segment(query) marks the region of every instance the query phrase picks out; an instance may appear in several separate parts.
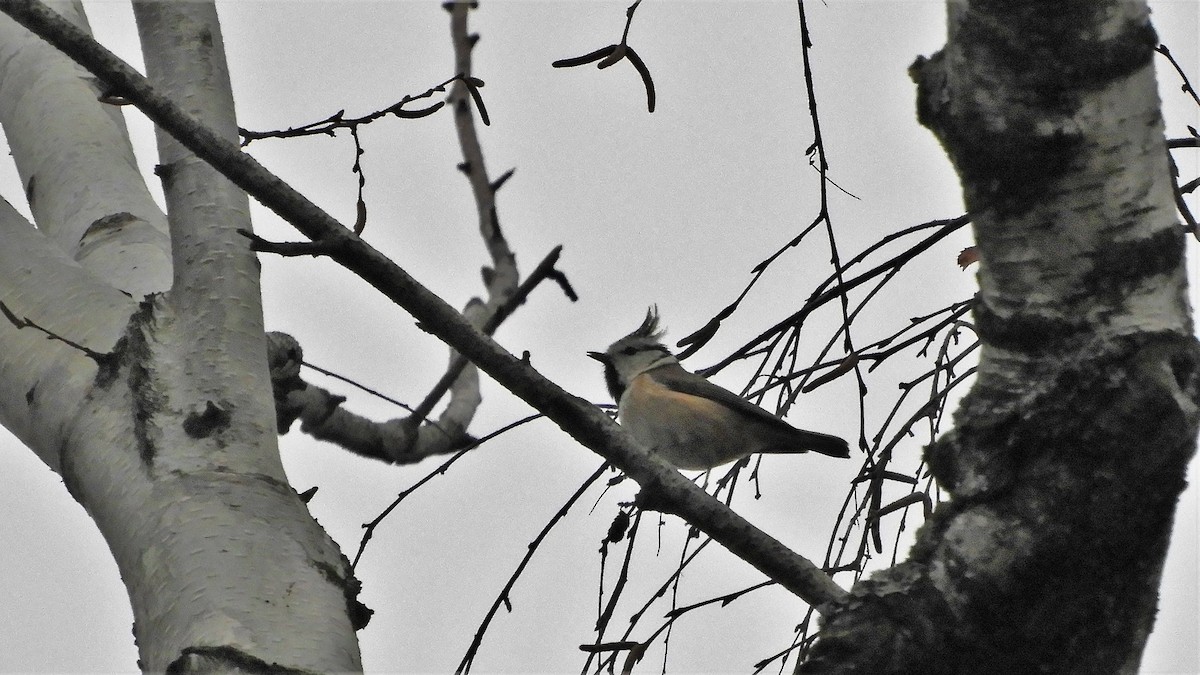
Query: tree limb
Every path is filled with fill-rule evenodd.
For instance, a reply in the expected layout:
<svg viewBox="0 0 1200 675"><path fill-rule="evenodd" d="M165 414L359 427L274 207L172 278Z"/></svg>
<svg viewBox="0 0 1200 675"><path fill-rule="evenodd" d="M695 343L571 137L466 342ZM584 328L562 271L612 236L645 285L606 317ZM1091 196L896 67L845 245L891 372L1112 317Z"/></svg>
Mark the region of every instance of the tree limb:
<svg viewBox="0 0 1200 675"><path fill-rule="evenodd" d="M637 481L659 510L680 516L796 595L818 607L846 596L846 592L819 568L720 503L660 459L651 455L605 414L586 400L573 396L472 326L463 316L376 249L243 152L235 144L224 141L155 90L146 79L107 50L36 0L0 4L0 10L51 43L106 82L114 93L130 101L167 132L313 241L336 242L341 250L332 257L410 313L424 327L471 360L502 385L547 416L574 438L602 456Z"/></svg>

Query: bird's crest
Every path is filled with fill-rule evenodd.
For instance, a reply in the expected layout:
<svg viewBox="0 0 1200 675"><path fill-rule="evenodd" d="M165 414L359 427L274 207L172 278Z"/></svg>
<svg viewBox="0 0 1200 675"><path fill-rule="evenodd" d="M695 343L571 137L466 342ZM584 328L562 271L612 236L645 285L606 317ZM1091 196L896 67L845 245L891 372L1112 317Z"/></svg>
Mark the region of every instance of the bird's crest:
<svg viewBox="0 0 1200 675"><path fill-rule="evenodd" d="M659 329L659 319L656 305L651 305L648 309L645 319L640 326L621 340L629 340L634 339L660 342L666 331L665 329Z"/></svg>

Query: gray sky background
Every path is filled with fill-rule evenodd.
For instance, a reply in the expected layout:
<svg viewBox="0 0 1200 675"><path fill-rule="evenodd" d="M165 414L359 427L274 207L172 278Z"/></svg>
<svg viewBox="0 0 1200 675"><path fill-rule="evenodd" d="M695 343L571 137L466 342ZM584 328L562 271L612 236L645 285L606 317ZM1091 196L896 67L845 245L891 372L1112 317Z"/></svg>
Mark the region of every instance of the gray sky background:
<svg viewBox="0 0 1200 675"><path fill-rule="evenodd" d="M641 82L629 66L552 70L551 60L583 54L620 39L625 3L485 0L470 21L480 35L475 68L493 124L480 132L491 175L518 169L499 195L500 221L525 273L554 246L565 245L560 265L582 298L572 305L551 284L540 289L499 332L498 339L569 390L597 402L609 402L598 366L583 355L634 329L649 304L657 303L673 341L693 331L738 295L756 264L786 242L817 214L816 176L803 154L810 140L794 2L643 2L629 38L656 77L659 110L648 116ZM535 534L601 460L543 420L491 441L409 499L377 532L359 567L364 601L377 612L361 637L367 671L451 672L485 612ZM891 231L963 211L955 176L932 135L916 124L908 64L944 43L944 4L925 0L808 3L817 94L831 178L855 197L831 190L830 205L844 258ZM258 130L302 124L343 109L364 115L452 76L447 15L436 2L238 2L219 3L241 126ZM0 671L132 671L136 657L127 598L104 542L55 476L5 433L0 437L0 500L5 630L0 632ZM362 130L370 218L364 237L457 307L482 290L477 271L486 262L448 113L416 121L384 120ZM360 280L324 260L263 258L267 327L296 335L309 360L407 402L417 403L444 367L446 350ZM592 491L555 531L512 594L514 612L497 615L476 661L477 672L578 672L596 615L599 543L630 485ZM310 509L352 557L364 523L437 464L390 468L311 441L296 431L282 439L288 473L297 489L320 485ZM687 614L673 630L669 664L672 672L750 672L754 662L786 647L804 608L784 591L766 588L730 605ZM765 459L760 500L743 484L737 505L751 520L810 558L819 559L856 462L806 456ZM1159 623L1143 666L1147 673L1197 673L1197 505L1194 488L1183 502L1167 567ZM778 261L724 329L688 366L707 366L792 310L829 271L826 241L815 235ZM954 255L971 241L965 233L925 254L863 317L857 338L862 345L973 291L973 273L958 270ZM342 136L254 143L251 153L345 223L354 221L353 145ZM638 544L638 566L613 625L615 633L674 567L686 528L670 517L663 528L645 525ZM801 398L789 419L799 426L855 438L859 434L853 382L848 377ZM680 586L680 606L757 583L759 574L713 545ZM1152 2L1160 38L1199 80L1200 4ZM125 2L85 2L100 40L140 68L131 14ZM471 429L480 436L530 412L495 384L485 380L484 403ZM897 364L871 375L867 432L873 433L890 408L897 382L924 369ZM1198 117L1161 59L1157 62L1170 134L1181 136ZM306 378L349 396L348 408L384 420L404 413L309 372ZM154 166L154 142L146 120L126 110L144 172ZM299 235L256 205L256 230L268 239L295 240ZM838 316L831 312L814 319L809 358L824 344ZM26 213L13 169L2 166L0 192ZM632 637L643 638L656 628L667 605L656 606ZM715 379L739 389L750 370L732 368ZM916 466L922 440L901 445L909 466ZM1180 157L1180 169L1190 178L1200 167L1194 156ZM660 649L639 667L646 673L660 668Z"/></svg>

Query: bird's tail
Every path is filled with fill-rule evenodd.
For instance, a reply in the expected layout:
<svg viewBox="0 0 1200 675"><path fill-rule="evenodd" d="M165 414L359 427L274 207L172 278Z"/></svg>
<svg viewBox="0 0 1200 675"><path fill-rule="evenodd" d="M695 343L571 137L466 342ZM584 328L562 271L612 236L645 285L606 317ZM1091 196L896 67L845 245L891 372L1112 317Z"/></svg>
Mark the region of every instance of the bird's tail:
<svg viewBox="0 0 1200 675"><path fill-rule="evenodd" d="M821 433L801 430L797 430L794 442L805 451L811 451L837 458L848 458L850 455L847 441L839 437Z"/></svg>

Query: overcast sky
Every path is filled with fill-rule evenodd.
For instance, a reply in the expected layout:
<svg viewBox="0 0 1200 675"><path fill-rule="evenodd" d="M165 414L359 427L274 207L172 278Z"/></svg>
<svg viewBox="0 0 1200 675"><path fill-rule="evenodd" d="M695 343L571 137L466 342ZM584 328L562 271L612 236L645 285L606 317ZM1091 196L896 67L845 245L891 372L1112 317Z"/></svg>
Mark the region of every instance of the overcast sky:
<svg viewBox="0 0 1200 675"><path fill-rule="evenodd" d="M625 3L484 1L470 21L481 37L474 56L493 125L480 133L492 175L517 167L499 197L501 223L525 273L555 245L565 246L560 266L581 296L573 305L551 286L540 288L497 337L571 392L608 403L598 365L583 356L635 328L650 303L657 303L672 340L690 333L738 295L754 267L809 223L817 208L815 175L804 157L810 138L794 2L644 2L629 38L656 77L658 109L647 115L642 85L629 66L552 70L551 61L592 51L620 39ZM485 612L536 532L601 460L542 420L491 441L407 501L377 532L358 570L374 620L360 634L367 671L449 672L457 663ZM843 255L856 253L888 232L963 212L956 180L933 136L916 123L908 64L944 43L944 5L938 1L808 2L817 93L832 179L848 193L831 191L830 204ZM219 3L241 126L258 130L298 125L346 108L348 116L368 113L452 76L447 15L436 2L253 2ZM5 630L0 631L0 670L131 672L136 658L128 603L113 561L91 522L50 471L5 433L0 439L0 532ZM364 237L457 307L481 291L478 268L486 262L448 113L416 121L384 120L362 130L370 218ZM298 337L309 360L407 402L418 402L444 366L445 350L364 283L324 260L263 258L266 325ZM601 538L631 486L589 493L550 538L512 595L513 613L497 616L476 662L479 672L577 672L583 661L576 645L592 640ZM295 488L321 487L310 508L349 556L355 552L363 524L436 464L387 468L293 433L283 438L284 460ZM767 588L730 605L689 614L675 626L669 660L672 672L751 671L753 663L786 647L804 608L784 591ZM737 510L803 554L819 560L856 462L804 455L764 461L761 500L743 485ZM1167 567L1159 622L1145 661L1145 672L1197 672L1197 502L1192 489L1182 505ZM780 259L724 330L688 365L707 366L796 307L829 271L825 240L815 236ZM974 274L957 269L954 255L971 240L966 231L921 258L859 323L860 343L884 336L907 320L971 295ZM254 143L251 153L345 223L354 221L353 146L345 137ZM685 528L669 517L664 528L644 527L639 544L639 567L614 622L616 633L677 562ZM801 398L789 420L798 425L855 439L859 430L853 383L846 379ZM680 589L680 606L757 583L758 573L713 545ZM1152 2L1161 39L1199 80L1200 4ZM85 2L100 40L140 68L132 17L125 2ZM480 436L530 412L489 380L473 432ZM916 366L873 374L866 427L874 434L886 415L898 381L922 370ZM1183 135L1198 115L1158 61L1170 134ZM348 396L351 409L383 420L404 412L309 372L311 380ZM155 164L151 129L135 110L125 109L145 173ZM268 239L299 238L271 214L256 206L255 228ZM0 166L0 193L27 214L13 170ZM836 317L815 317L811 359ZM661 605L632 636L643 639L660 624ZM732 369L716 379L738 389L750 371ZM922 440L900 446L908 466L915 466ZM1177 156L1185 177L1196 176L1200 161ZM658 650L640 667L651 673L663 658Z"/></svg>

